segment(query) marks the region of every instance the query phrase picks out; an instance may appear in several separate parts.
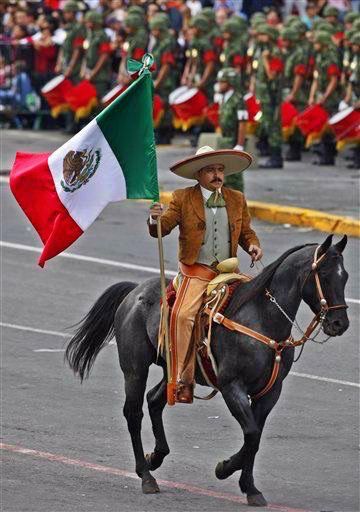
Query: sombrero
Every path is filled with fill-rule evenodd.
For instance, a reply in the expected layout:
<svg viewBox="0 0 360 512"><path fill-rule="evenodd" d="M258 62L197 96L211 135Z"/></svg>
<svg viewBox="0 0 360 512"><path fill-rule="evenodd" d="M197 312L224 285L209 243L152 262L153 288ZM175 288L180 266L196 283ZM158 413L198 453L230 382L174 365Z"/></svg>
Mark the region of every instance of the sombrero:
<svg viewBox="0 0 360 512"><path fill-rule="evenodd" d="M174 164L170 167L170 170L177 175L189 179L195 179L195 173L204 167L211 165L220 164L224 165L224 175L227 176L243 171L249 167L252 162L252 157L247 153L242 151L229 149L215 150L209 146L203 146L197 150L196 155L189 157Z"/></svg>

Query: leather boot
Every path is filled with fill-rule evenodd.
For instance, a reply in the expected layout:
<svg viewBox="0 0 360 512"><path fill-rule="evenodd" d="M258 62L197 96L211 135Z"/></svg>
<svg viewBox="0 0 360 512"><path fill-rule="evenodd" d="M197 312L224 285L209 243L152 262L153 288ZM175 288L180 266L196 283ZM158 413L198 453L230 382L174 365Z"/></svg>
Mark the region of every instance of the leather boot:
<svg viewBox="0 0 360 512"><path fill-rule="evenodd" d="M347 166L348 169L354 169L359 170L360 168L360 146L357 146L353 151L352 162L349 164Z"/></svg>
<svg viewBox="0 0 360 512"><path fill-rule="evenodd" d="M292 141L290 142L289 143L289 147L285 155L285 161L301 161L301 157L302 157L301 153L302 145L297 141Z"/></svg>
<svg viewBox="0 0 360 512"><path fill-rule="evenodd" d="M264 169L279 169L283 168L283 160L281 152L281 148L271 148L271 151L270 158L264 162L265 163L259 165L259 168Z"/></svg>
<svg viewBox="0 0 360 512"><path fill-rule="evenodd" d="M321 142L315 152L318 154L318 159L314 163L315 165L324 166L334 166L335 164L336 148L336 144L333 135L326 133L322 138Z"/></svg>
<svg viewBox="0 0 360 512"><path fill-rule="evenodd" d="M180 382L178 382L176 387L176 391L175 402L180 403L192 404L193 402L193 392L194 388L193 384L187 384Z"/></svg>
<svg viewBox="0 0 360 512"><path fill-rule="evenodd" d="M269 146L267 137L263 135L259 137L258 142L256 145L256 146L259 151L259 155L263 157L268 156L270 156L270 148Z"/></svg>

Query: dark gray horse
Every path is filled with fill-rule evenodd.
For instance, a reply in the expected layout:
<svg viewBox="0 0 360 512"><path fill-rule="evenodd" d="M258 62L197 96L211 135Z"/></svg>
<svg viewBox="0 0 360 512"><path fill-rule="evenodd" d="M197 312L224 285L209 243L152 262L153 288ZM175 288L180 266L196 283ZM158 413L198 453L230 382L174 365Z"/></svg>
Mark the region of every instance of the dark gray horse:
<svg viewBox="0 0 360 512"><path fill-rule="evenodd" d="M82 379L87 377L98 353L115 333L121 367L124 373L126 398L124 409L136 461L136 472L142 480L142 489L144 493L160 492L156 482L150 472L158 468L169 453L161 414L166 404L166 364L163 358L157 359L157 341L159 318L160 287L158 277L138 285L128 282L116 284L106 290L79 325L77 332L69 343L65 356L74 372ZM215 472L218 479L225 479L238 470L242 470L239 482L241 492L246 493L249 505L264 506L267 502L254 484L253 467L265 421L280 396L283 381L289 372L294 359L294 348L284 348L279 375L272 389L258 400L249 401L249 397L261 391L269 381L274 361L274 351L256 340L218 325L214 326L212 350L218 366L218 387L230 411L242 427L245 441L241 449L229 459L218 463ZM294 319L303 299L315 314L320 311L320 301L316 290L314 270L312 266L316 245L310 244L290 249L267 267L252 281L237 288L224 314L228 317L277 341L284 341L290 336L292 324L266 296L265 289L269 290L289 316ZM344 290L348 275L344 268L342 254L347 242L346 236L334 246L330 235L318 249L318 256L326 254L319 265L318 274L324 295L329 305L341 307L327 311L322 330L329 336L341 336L349 326L345 303ZM155 439L155 448L151 454L145 455L141 437L142 409L149 368L152 363L162 366L165 377L146 395ZM197 371L196 379L199 384L206 384Z"/></svg>

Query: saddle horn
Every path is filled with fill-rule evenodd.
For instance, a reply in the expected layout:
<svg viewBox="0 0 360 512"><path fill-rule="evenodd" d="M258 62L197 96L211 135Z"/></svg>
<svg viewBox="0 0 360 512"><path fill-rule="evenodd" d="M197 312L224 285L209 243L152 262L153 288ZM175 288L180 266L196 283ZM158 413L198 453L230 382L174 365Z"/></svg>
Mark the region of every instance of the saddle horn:
<svg viewBox="0 0 360 512"><path fill-rule="evenodd" d="M340 253L342 253L345 248L347 244L348 238L346 234L345 234L341 240L333 246L337 249L337 251Z"/></svg>

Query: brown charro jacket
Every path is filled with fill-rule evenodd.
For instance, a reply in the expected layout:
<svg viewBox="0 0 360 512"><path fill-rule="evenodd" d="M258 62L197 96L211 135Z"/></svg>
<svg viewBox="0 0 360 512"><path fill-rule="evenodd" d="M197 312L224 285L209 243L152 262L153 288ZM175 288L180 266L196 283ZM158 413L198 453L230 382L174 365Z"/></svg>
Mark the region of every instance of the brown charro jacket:
<svg viewBox="0 0 360 512"><path fill-rule="evenodd" d="M176 226L179 226L179 261L185 264L190 265L194 264L197 260L204 237L206 228L204 202L199 183L195 186L173 191L172 197L169 207L161 217L162 236L169 234ZM246 252L251 244L260 245L259 241L255 233L250 226L250 217L246 201L243 193L222 186L222 193L225 200L229 223L231 238L231 257L237 256L237 248L239 244ZM157 237L157 228L156 224L150 224L148 220L149 231L151 236Z"/></svg>

